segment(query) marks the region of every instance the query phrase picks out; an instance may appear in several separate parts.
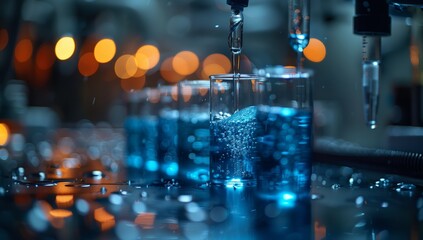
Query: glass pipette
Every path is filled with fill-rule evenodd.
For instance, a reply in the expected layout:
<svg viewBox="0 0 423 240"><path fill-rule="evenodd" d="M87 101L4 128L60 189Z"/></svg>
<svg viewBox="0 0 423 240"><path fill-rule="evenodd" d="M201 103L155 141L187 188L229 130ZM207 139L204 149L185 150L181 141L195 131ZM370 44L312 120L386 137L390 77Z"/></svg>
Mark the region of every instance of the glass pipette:
<svg viewBox="0 0 423 240"><path fill-rule="evenodd" d="M381 45L381 36L363 36L363 48L362 71L362 84L364 95L364 106L365 118L366 122L371 129L376 129L376 119L378 106L379 90L380 65Z"/></svg>
<svg viewBox="0 0 423 240"><path fill-rule="evenodd" d="M231 52L232 68L233 75L234 103L234 110L235 112L239 110L239 85L240 63L242 49L243 35L243 26L244 22L243 13L243 8L248 6L248 0L227 0L227 4L231 5L230 30L228 38L228 44Z"/></svg>
<svg viewBox="0 0 423 240"><path fill-rule="evenodd" d="M302 59L302 55L303 51L309 42L310 13L310 0L288 0L288 11L289 19L288 23L289 33L289 42L291 46L297 53L297 70L300 71L301 67Z"/></svg>
<svg viewBox="0 0 423 240"><path fill-rule="evenodd" d="M353 28L355 34L361 35L363 40L362 45L362 84L364 99L364 113L366 124L372 129L376 129L376 119L378 107L380 70L381 62L381 37L390 35L391 31L391 19L389 15L389 5L387 0L374 0L370 1L366 0L355 0L355 12Z"/></svg>
<svg viewBox="0 0 423 240"><path fill-rule="evenodd" d="M228 42L231 53L232 61L232 70L234 74L239 74L240 72L240 57L242 49L243 33L243 11L240 9L236 8L232 8L230 20L230 31L228 39Z"/></svg>

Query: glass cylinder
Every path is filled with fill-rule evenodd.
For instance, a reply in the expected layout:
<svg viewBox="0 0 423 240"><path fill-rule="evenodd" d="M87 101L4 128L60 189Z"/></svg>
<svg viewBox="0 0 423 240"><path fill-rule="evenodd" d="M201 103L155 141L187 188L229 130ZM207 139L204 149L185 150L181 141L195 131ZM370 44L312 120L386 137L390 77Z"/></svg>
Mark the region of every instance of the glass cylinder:
<svg viewBox="0 0 423 240"><path fill-rule="evenodd" d="M160 106L158 122L158 140L157 157L158 155L160 178L163 180L168 180L175 179L178 175L179 166L178 165L177 146L178 136L178 119L179 115L178 106L178 92L177 85L165 85L157 87L160 93Z"/></svg>
<svg viewBox="0 0 423 240"><path fill-rule="evenodd" d="M186 80L178 83L178 91L179 95L178 104L179 113L178 132L178 148L179 170L178 179L181 185L186 186L190 186L203 184L209 181L209 138L210 134L209 127L209 96L210 80Z"/></svg>
<svg viewBox="0 0 423 240"><path fill-rule="evenodd" d="M257 77L253 75L240 74L242 75L222 74L224 75L210 75L210 160L211 182L216 185L223 185L227 187L235 187L251 186L255 185L254 166L254 162L257 158L255 133L256 123L255 116L257 101L256 91Z"/></svg>
<svg viewBox="0 0 423 240"><path fill-rule="evenodd" d="M258 94L260 103L257 108L256 117L258 124L256 134L258 159L255 166L258 192L264 197L278 199L281 204L288 207L295 205L296 200L309 195L311 167L313 103L311 71L302 69L298 73L295 68L277 66L259 70L258 73L262 78L258 86Z"/></svg>
<svg viewBox="0 0 423 240"><path fill-rule="evenodd" d="M126 164L129 177L132 181L138 179L144 181L148 181L148 179L153 179L157 173L158 164L157 155L157 119L160 99L158 90L154 88L147 88L140 91L127 93L127 115L125 123L126 143Z"/></svg>

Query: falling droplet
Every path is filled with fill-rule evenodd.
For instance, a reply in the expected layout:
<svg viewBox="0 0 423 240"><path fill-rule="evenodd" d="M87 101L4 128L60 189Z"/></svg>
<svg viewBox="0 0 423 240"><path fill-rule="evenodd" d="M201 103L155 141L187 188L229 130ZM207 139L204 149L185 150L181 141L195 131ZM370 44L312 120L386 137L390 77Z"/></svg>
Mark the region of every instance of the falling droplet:
<svg viewBox="0 0 423 240"><path fill-rule="evenodd" d="M103 186L103 187L100 188L100 193L102 194L106 194L107 190L107 188Z"/></svg>
<svg viewBox="0 0 423 240"><path fill-rule="evenodd" d="M221 26L218 24L217 24L213 27L218 28Z"/></svg>
<svg viewBox="0 0 423 240"><path fill-rule="evenodd" d="M339 190L341 187L341 185L339 184L334 184L330 187L334 190Z"/></svg>

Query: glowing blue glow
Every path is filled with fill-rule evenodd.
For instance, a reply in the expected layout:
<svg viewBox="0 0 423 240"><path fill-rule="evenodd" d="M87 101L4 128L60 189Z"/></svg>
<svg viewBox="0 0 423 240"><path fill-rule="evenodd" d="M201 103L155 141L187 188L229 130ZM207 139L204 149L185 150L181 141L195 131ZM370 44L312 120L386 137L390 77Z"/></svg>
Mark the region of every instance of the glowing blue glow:
<svg viewBox="0 0 423 240"><path fill-rule="evenodd" d="M282 207L290 208L295 206L297 197L295 193L287 192L283 192L285 193L281 193L281 197L279 199L278 204L281 208Z"/></svg>
<svg viewBox="0 0 423 240"><path fill-rule="evenodd" d="M226 184L225 184L227 188L242 188L244 184L243 183L241 180L242 179L233 179L226 181Z"/></svg>
<svg viewBox="0 0 423 240"><path fill-rule="evenodd" d="M178 163L174 162L170 163L165 166L165 173L169 176L176 176L178 173L179 166Z"/></svg>
<svg viewBox="0 0 423 240"><path fill-rule="evenodd" d="M141 156L134 154L130 154L132 155L127 156L126 163L127 161L127 166L137 168L141 168L142 166L142 160Z"/></svg>
<svg viewBox="0 0 423 240"><path fill-rule="evenodd" d="M290 117L295 115L296 111L295 109L291 108L281 108L281 113L283 116Z"/></svg>
<svg viewBox="0 0 423 240"><path fill-rule="evenodd" d="M151 171L153 172L158 170L159 166L158 162L153 160L148 160L150 161L147 161L145 165L146 169L146 170Z"/></svg>

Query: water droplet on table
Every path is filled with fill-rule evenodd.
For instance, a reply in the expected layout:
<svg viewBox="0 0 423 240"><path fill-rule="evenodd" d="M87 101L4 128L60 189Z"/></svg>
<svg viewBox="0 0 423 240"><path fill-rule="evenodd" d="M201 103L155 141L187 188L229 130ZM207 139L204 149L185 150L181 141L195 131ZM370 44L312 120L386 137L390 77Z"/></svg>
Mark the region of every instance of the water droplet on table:
<svg viewBox="0 0 423 240"><path fill-rule="evenodd" d="M84 177L91 178L97 180L99 180L105 177L105 175L102 171L98 170L94 170L89 172L88 172L84 174Z"/></svg>

